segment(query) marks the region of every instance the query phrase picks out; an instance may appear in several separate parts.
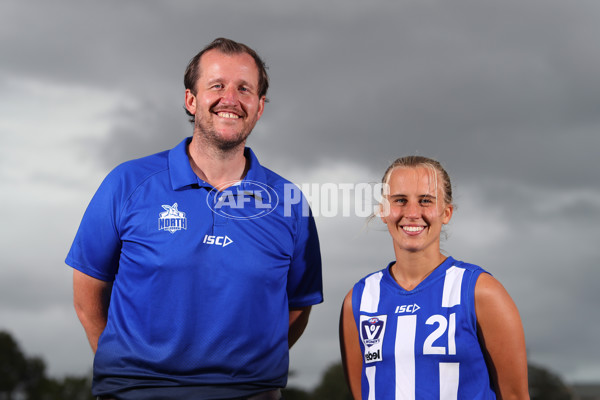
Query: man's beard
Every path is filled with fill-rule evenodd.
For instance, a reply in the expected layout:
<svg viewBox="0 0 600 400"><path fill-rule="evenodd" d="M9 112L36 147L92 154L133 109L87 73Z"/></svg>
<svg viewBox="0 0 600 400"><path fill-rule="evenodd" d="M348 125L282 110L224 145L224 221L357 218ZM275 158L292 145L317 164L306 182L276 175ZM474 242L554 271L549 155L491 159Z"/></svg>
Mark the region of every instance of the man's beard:
<svg viewBox="0 0 600 400"><path fill-rule="evenodd" d="M200 132L201 139L210 145L223 152L226 152L234 149L244 144L246 140L252 131L252 127L245 127L245 129L239 132L231 138L226 139L216 131L212 125L207 126L200 121L198 117L196 117L195 127L195 131Z"/></svg>

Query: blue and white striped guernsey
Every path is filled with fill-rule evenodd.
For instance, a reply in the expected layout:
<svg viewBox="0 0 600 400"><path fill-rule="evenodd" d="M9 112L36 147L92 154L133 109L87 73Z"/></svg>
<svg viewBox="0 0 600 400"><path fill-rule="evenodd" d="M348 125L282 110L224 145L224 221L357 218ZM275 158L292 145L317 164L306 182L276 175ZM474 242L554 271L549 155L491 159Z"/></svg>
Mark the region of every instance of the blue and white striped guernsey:
<svg viewBox="0 0 600 400"><path fill-rule="evenodd" d="M361 387L363 400L397 400L430 399L443 400L466 399L496 399L477 334L474 295L475 284L478 277L484 270L478 266L462 262L449 257L413 290L407 291L400 287L390 274L391 265L360 280L354 287L352 300L353 312L359 333L361 350L364 354Z"/></svg>

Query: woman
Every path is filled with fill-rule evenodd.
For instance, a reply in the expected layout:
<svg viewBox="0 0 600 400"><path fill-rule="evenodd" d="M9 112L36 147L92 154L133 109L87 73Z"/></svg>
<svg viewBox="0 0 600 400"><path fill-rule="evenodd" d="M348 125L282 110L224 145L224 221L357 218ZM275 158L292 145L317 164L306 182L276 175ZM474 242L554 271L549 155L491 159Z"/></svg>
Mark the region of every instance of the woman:
<svg viewBox="0 0 600 400"><path fill-rule="evenodd" d="M451 182L447 173L437 161L425 157L411 156L397 159L384 174L384 199L380 218L386 224L392 239L396 259L384 269L367 276L358 282L345 298L340 323L341 350L346 375L353 397L366 400L441 399L528 399L527 366L524 333L517 308L507 292L499 282L479 267L442 255L440 248L440 236L443 225L449 223L453 213Z"/></svg>

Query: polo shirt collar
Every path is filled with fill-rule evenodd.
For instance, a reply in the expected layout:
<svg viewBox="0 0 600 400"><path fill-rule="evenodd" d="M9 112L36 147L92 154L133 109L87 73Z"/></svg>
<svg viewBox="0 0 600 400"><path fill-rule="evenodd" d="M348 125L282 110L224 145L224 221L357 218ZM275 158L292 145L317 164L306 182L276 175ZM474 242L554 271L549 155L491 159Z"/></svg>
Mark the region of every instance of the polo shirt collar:
<svg viewBox="0 0 600 400"><path fill-rule="evenodd" d="M250 161L250 165L246 175L242 181L242 183L249 181L255 181L263 183L266 183L266 175L264 169L260 164L257 158L253 152L250 147L245 147L244 154L245 158Z"/></svg>
<svg viewBox="0 0 600 400"><path fill-rule="evenodd" d="M195 185L212 188L212 186L198 177L192 169L187 152L187 148L193 137L188 137L181 142L174 148L169 151L168 157L170 178L173 190L177 190L188 186ZM253 152L249 147L245 147L244 152L246 159L250 161L250 165L246 177L242 180L241 185L243 187L247 181L256 181L266 183L266 175L258 160Z"/></svg>

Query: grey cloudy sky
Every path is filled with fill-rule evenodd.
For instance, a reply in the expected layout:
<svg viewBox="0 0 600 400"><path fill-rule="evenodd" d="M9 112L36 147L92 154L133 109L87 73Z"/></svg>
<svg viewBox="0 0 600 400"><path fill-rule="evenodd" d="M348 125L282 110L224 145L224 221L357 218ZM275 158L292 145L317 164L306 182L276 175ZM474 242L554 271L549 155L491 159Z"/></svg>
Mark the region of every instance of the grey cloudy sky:
<svg viewBox="0 0 600 400"><path fill-rule="evenodd" d="M504 284L517 303L524 321L530 361L548 367L569 382L600 380L599 312L598 224L600 220L600 170L597 159L600 148L600 4L596 1L529 0L317 1L129 1L4 0L0 6L0 196L3 214L0 230L0 328L12 332L28 354L43 356L52 375L79 374L91 369L92 355L71 305L71 271L63 262L86 205L105 174L119 162L173 147L192 130L183 111L183 71L189 59L214 37L225 36L251 45L266 59L271 77L270 103L249 141L262 163L297 183L347 183L376 182L392 159L408 154L430 155L445 164L454 182L458 207L442 247L456 258L482 265ZM337 332L338 314L343 297L357 279L382 267L393 258L391 242L382 224L355 216L317 217L324 261L325 303L315 307L306 334L291 352L294 386L313 387L326 367L339 360Z"/></svg>

